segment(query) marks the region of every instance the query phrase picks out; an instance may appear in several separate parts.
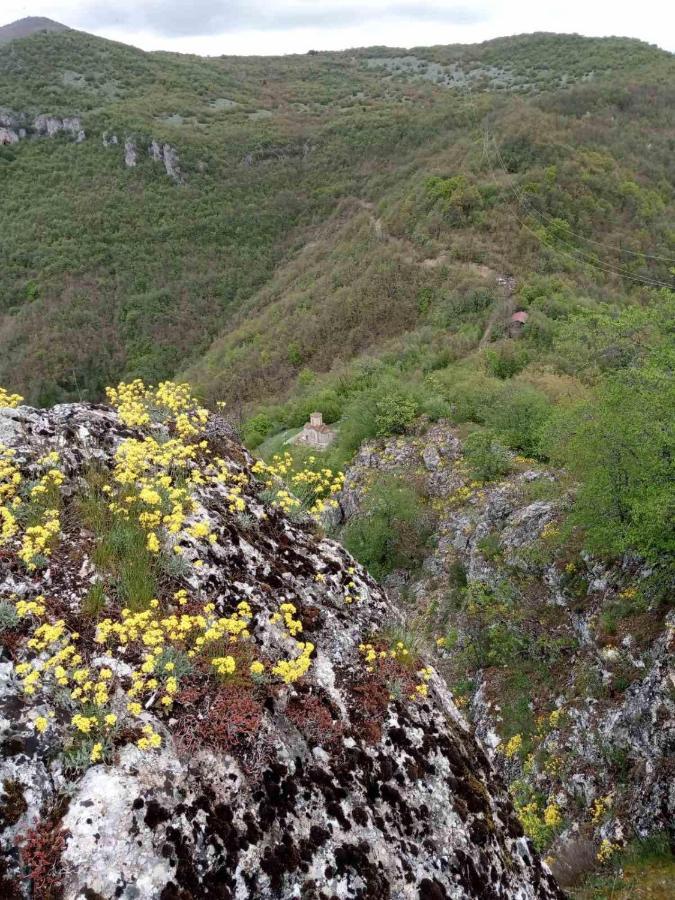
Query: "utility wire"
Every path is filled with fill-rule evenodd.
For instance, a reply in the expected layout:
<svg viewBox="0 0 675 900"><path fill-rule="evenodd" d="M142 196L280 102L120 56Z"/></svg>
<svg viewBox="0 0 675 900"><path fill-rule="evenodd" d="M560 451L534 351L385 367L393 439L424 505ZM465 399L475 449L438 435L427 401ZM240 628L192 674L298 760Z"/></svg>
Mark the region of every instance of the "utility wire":
<svg viewBox="0 0 675 900"><path fill-rule="evenodd" d="M561 239L557 239L562 243L571 248L573 252L566 251L555 245L546 241L544 237L536 232L533 228L516 215L517 222L548 248L573 260L577 263L581 262L597 270L622 277L637 283L641 283L656 287L660 286L672 289L672 284L655 279L651 279L633 274L626 271L609 266L604 266L599 263L596 258L570 243ZM489 146L490 136L486 129L483 142L483 151L488 161L493 179L495 174L490 157ZM506 176L509 176L501 154L494 138L491 138L497 154L500 166ZM516 189L511 186L509 188L520 206L525 206L526 203ZM536 216L537 210L532 211Z"/></svg>
<svg viewBox="0 0 675 900"><path fill-rule="evenodd" d="M571 229L568 230L570 234L586 242L617 252L624 253L643 258L666 262L675 265L675 257L670 257L656 254L652 254L641 251L637 251L593 239ZM533 214L552 222L556 221L555 217L536 209L526 198L522 201L524 205L528 205ZM497 144L496 139L492 136L492 140L500 157L503 160ZM509 174L503 162L500 168L504 169L505 174Z"/></svg>
<svg viewBox="0 0 675 900"><path fill-rule="evenodd" d="M556 218L538 210L532 206L524 195L513 186L512 190L523 207L527 207L530 212L537 217L555 222ZM621 248L588 238L569 228L569 234L611 250L623 250ZM646 258L657 259L675 263L675 259L659 256L647 254L636 251L624 250L627 252L637 256L642 256ZM493 136L492 140L500 163L500 167L508 178L509 174L498 146L495 138ZM569 242L562 241L578 252L586 253ZM568 224L563 218L557 221L562 221ZM631 275L627 271L625 275Z"/></svg>

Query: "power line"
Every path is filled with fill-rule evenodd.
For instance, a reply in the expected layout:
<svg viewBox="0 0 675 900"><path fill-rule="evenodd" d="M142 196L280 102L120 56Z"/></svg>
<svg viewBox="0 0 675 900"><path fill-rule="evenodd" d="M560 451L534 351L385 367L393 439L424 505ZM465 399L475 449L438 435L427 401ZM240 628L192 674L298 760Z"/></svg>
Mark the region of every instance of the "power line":
<svg viewBox="0 0 675 900"><path fill-rule="evenodd" d="M569 242L559 238L559 242L571 248L573 252L566 251L548 242L525 222L516 215L517 221L543 244L549 248L577 262L582 262L595 269L627 279L637 283L641 283L656 287L660 286L668 288L673 286L669 283L636 275L624 270L602 265L598 262L595 256L591 256L587 253ZM484 136L483 147L484 153L491 168L491 174L495 178L495 172L491 165L489 150L489 134L486 129ZM500 165L505 175L509 175L498 147L494 138L492 138ZM526 204L516 189L510 185L510 189L519 205L525 206ZM536 216L537 210L532 211Z"/></svg>
<svg viewBox="0 0 675 900"><path fill-rule="evenodd" d="M574 231L570 228L569 233L581 239L600 246L606 249L612 249L633 254L633 255L675 263L675 259L633 251L588 238ZM526 206L534 215L552 222L559 221L563 221L567 224L566 220L558 220L554 217L550 216L543 212L538 210L531 205L521 192L517 191L516 187L511 187L513 191L517 196L521 205ZM495 138L493 136L492 140L500 162L500 166L507 176L509 174L498 146ZM575 247L571 243L562 241L572 247ZM582 252L580 248L574 248Z"/></svg>
<svg viewBox="0 0 675 900"><path fill-rule="evenodd" d="M622 253L626 253L638 257L666 262L671 264L675 264L675 257L670 257L656 254L652 254L641 251L637 251L593 239L573 230L570 228L569 233L578 238L589 243L611 250ZM526 198L520 201L529 207L534 214L551 222L555 222L556 218L532 206ZM508 171L503 163L503 158L499 150L495 138L491 137L492 141L502 161L501 167L508 176Z"/></svg>

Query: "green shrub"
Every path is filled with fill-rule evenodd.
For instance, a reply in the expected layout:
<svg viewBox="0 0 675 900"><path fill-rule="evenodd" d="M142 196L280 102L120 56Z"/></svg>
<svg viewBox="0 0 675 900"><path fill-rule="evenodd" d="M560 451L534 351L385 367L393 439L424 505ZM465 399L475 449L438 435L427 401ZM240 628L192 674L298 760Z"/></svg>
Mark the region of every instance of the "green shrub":
<svg viewBox="0 0 675 900"><path fill-rule="evenodd" d="M427 545L432 529L431 518L415 489L399 480L385 477L375 484L365 499L362 510L343 530L341 539L347 548L371 573L375 578L380 579L397 568L412 569L419 565L427 552Z"/></svg>
<svg viewBox="0 0 675 900"><path fill-rule="evenodd" d="M434 422L443 419L450 419L452 416L452 406L443 398L435 394L430 394L432 395L422 398L421 412L428 416L430 420Z"/></svg>
<svg viewBox="0 0 675 900"><path fill-rule="evenodd" d="M674 511L675 507L675 436L672 426L672 411L675 406L675 390L672 377L674 354L657 354L648 365L603 379L593 400L558 411L544 430L542 444L555 463L567 467L581 481L571 519L584 528L588 547L594 552L613 555L633 550L651 558L664 554L667 560L675 551Z"/></svg>
<svg viewBox="0 0 675 900"><path fill-rule="evenodd" d="M529 361L528 351L519 343L510 342L501 345L496 349L489 349L485 352L486 366L488 372L495 377L503 380L508 379L522 371Z"/></svg>
<svg viewBox="0 0 675 900"><path fill-rule="evenodd" d="M376 402L376 410L375 423L378 436L386 436L396 434L403 434L412 423L418 414L418 406L416 400L410 395L399 391L380 397Z"/></svg>
<svg viewBox="0 0 675 900"><path fill-rule="evenodd" d="M261 412L246 421L243 428L243 438L246 445L252 449L254 449L262 443L274 430L274 424L269 415L265 412Z"/></svg>
<svg viewBox="0 0 675 900"><path fill-rule="evenodd" d="M510 470L510 458L507 450L499 441L495 433L489 429L481 429L470 434L464 442L463 453L469 465L472 478L487 482L506 475Z"/></svg>
<svg viewBox="0 0 675 900"><path fill-rule="evenodd" d="M485 422L496 432L501 440L511 449L530 455L536 454L539 448L541 430L550 415L552 407L545 395L526 384L518 384L510 382L504 386L496 402L484 411Z"/></svg>

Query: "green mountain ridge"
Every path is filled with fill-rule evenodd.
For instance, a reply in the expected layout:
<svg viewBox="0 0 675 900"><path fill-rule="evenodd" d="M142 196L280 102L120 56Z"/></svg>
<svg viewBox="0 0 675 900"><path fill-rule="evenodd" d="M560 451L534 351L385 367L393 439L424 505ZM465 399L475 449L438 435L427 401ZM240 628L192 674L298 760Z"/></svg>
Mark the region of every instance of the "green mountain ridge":
<svg viewBox="0 0 675 900"><path fill-rule="evenodd" d="M18 39L0 49L0 106L13 113L80 117L88 139L76 147L64 136L0 147L3 283L0 298L0 380L39 402L100 395L104 384L137 374L154 381L187 369L210 395L250 401L288 390L305 362L326 371L336 359L377 348L377 343L425 323L413 294L437 290L441 272L419 264L445 253L453 265L485 265L503 274L572 270L582 284L633 286L632 281L560 258L541 264L539 244L517 220L539 227L541 216L561 217L585 238L627 246L632 252L673 253L663 209L670 197L668 126L673 56L633 40L540 35L501 39L481 45L408 51L400 58L463 72L466 80L448 85L426 77L385 48L273 58L201 58L140 51L73 30ZM339 295L352 311L344 352L328 285L319 299L288 275L300 250L313 241L335 243L334 224L351 207L366 242L345 238L332 252L345 258L341 278L348 292L352 266L370 285L367 302ZM581 153L597 154L596 172L608 171L639 196L606 195L594 215L588 211L593 185L578 202L573 184ZM301 301L320 324L294 339L293 362L280 365L271 297L286 310ZM431 230L424 179L458 175L468 180L452 212L436 212ZM629 276L670 283L668 268L654 259L612 254L607 268L629 268ZM177 149L185 185L170 184L144 149L153 139ZM407 244L376 240L359 203L374 204L388 235ZM530 177L540 186L533 220L517 198ZM121 146L128 135L141 144L137 167L125 169ZM372 332L372 323L393 301L397 311L385 328ZM544 186L551 165L565 170L566 183ZM637 221L628 205L639 206L649 209L649 222ZM494 148L488 135L509 159L504 173ZM250 370L263 370L258 390L251 387ZM105 131L118 137L116 148L101 144ZM316 351L328 332L335 348ZM643 153L644 130L649 130L650 153ZM612 206L618 227L606 215ZM241 336L237 321L248 319Z"/></svg>

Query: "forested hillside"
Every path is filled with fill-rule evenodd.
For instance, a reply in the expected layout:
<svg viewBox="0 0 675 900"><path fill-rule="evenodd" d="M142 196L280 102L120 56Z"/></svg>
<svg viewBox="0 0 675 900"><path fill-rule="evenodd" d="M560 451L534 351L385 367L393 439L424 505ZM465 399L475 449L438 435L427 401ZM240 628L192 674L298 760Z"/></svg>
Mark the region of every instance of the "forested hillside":
<svg viewBox="0 0 675 900"><path fill-rule="evenodd" d="M515 275L522 291L530 278L555 276L580 294L621 303L644 296L647 288L671 283L672 230L669 225L673 63L670 55L635 41L542 35L499 40L484 45L405 51L378 49L278 58L202 58L142 51L69 30L12 41L0 48L0 100L6 124L25 127L27 138L0 147L3 275L0 298L0 381L41 402L100 395L104 385L124 375L159 379L186 370L212 399L261 400L291 388L302 370L321 372L364 351L378 352L386 340L422 328L442 346L471 350L501 298L494 275ZM77 143L67 131L39 138L33 122L38 115L79 119L86 138ZM179 161L180 179L168 178L163 164L147 152L153 141L173 147ZM138 143L135 165L125 166L124 141Z"/></svg>

